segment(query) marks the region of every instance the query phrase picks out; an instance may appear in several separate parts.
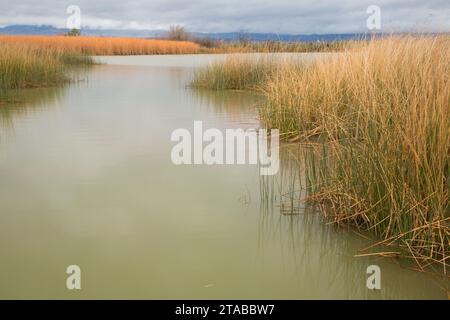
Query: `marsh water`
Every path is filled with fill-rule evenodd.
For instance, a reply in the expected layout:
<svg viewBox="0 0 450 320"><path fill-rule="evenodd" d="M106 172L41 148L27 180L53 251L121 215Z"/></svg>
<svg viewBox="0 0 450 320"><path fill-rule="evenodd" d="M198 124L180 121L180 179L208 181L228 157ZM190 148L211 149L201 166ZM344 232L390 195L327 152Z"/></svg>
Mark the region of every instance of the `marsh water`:
<svg viewBox="0 0 450 320"><path fill-rule="evenodd" d="M281 169L276 176L262 178L256 165L205 166L175 166L171 161L171 132L178 128L192 129L195 120L202 120L204 126L224 130L228 128L259 128L257 109L262 98L252 93L197 91L187 87L195 68L223 56L144 56L100 58L105 64L94 66L77 77L78 81L56 88L34 89L23 91L18 102L0 105L0 298L52 298L75 299L81 298L194 299L303 299L308 298L373 299L447 298L441 282L434 277L407 269L402 261L376 257L354 257L372 242L348 230L338 229L326 223L317 210L289 197L301 189L300 147L286 145L281 148ZM68 290L66 269L70 264L81 267L81 290ZM381 290L368 290L366 269L371 265L379 265L381 272Z"/></svg>

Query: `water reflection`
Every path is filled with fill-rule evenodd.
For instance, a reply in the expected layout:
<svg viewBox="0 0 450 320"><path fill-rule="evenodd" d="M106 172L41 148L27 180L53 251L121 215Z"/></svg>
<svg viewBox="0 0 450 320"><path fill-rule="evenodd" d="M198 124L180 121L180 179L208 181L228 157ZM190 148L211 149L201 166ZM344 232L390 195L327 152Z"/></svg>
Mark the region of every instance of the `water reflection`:
<svg viewBox="0 0 450 320"><path fill-rule="evenodd" d="M88 76L92 66L73 66L66 70L68 81L64 81L56 85L48 87L10 90L1 94L0 101L0 128L6 131L14 130L14 126L16 121L29 117L33 117L37 114L55 107L64 99L69 87L76 87L88 81Z"/></svg>
<svg viewBox="0 0 450 320"><path fill-rule="evenodd" d="M32 114L39 113L46 109L54 107L58 100L62 99L65 93L66 86L64 84L63 86L34 89L27 89L8 93L8 95L2 98L3 101L0 106L0 128L7 130L13 130L15 122L19 119L29 116Z"/></svg>
<svg viewBox="0 0 450 320"><path fill-rule="evenodd" d="M260 125L258 118L257 108L261 106L264 100L263 96L256 93L237 91L216 91L200 89L186 90L186 96L194 102L202 113L207 114L212 112L212 116L226 122L227 125L234 127L238 124L240 128L246 129L253 128L257 129Z"/></svg>

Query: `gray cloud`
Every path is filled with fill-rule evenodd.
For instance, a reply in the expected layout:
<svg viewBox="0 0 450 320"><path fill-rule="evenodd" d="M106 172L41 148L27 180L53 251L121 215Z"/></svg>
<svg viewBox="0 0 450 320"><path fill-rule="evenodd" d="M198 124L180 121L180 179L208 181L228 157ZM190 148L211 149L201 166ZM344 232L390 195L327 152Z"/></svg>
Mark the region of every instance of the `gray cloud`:
<svg viewBox="0 0 450 320"><path fill-rule="evenodd" d="M192 31L217 32L244 30L252 32L301 33L329 33L366 32L367 7L373 4L381 7L382 28L383 32L406 31L450 31L450 2L446 0L431 0L427 1L409 0L343 0L339 1L287 0L175 0L131 0L127 2L115 0L81 0L59 1L41 0L37 2L32 0L18 0L14 3L3 0L0 4L0 25L15 24L48 24L60 27L65 26L67 17L66 8L70 5L78 5L81 9L83 26L101 28L164 29L173 24L180 24Z"/></svg>

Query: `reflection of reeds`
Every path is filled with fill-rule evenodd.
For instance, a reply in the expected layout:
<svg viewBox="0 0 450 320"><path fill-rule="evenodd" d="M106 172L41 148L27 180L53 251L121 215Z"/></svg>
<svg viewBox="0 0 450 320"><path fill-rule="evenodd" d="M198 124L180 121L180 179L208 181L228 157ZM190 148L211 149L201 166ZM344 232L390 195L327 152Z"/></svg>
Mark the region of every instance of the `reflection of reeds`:
<svg viewBox="0 0 450 320"><path fill-rule="evenodd" d="M239 123L244 128L248 127L255 128L259 127L257 108L264 101L264 97L258 94L254 94L249 92L214 91L201 89L199 90L190 90L186 91L189 95L195 101L197 106L206 109L203 111L211 110L216 116L218 115L224 117L232 123Z"/></svg>
<svg viewBox="0 0 450 320"><path fill-rule="evenodd" d="M0 129L5 129L8 131L12 131L14 127L15 121L23 117L30 113L38 112L42 109L46 108L50 105L54 104L54 102L60 99L65 92L65 86L54 86L47 88L29 89L9 92L5 98L5 102L0 104Z"/></svg>
<svg viewBox="0 0 450 320"><path fill-rule="evenodd" d="M311 149L309 145L297 145L291 144L281 146L280 155L280 168L279 172L275 177L269 176L260 176L260 191L261 205L266 208L273 207L277 209L281 215L289 216L303 214L306 212L312 212L315 210L313 205L303 200L308 196L311 189L309 177L307 173L308 167L305 166L306 160L311 155Z"/></svg>

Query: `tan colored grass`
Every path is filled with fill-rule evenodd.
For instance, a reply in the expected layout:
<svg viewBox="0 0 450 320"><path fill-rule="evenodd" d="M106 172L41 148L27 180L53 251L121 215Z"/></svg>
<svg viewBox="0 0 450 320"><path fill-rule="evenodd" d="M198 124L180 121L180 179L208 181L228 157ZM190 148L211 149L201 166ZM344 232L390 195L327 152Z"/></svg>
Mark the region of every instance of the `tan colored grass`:
<svg viewBox="0 0 450 320"><path fill-rule="evenodd" d="M53 50L27 45L29 44L13 43L6 44L2 43L0 53L0 95L5 94L7 90L38 86L43 86L53 84L56 82L64 80L64 55L60 52Z"/></svg>
<svg viewBox="0 0 450 320"><path fill-rule="evenodd" d="M312 178L318 186L314 199L323 204L322 208L339 223L350 223L363 229L370 230L385 240L385 244L397 243L408 249L416 261L422 263L438 262L447 267L450 254L450 216L449 188L450 180L450 37L392 37L363 44L331 58L318 61L303 71L287 67L281 70L265 84L265 92L269 102L267 108L263 109L262 118L268 127L280 128L285 132L307 136L315 135L322 136L328 144L321 163L316 164L320 170L316 170Z"/></svg>
<svg viewBox="0 0 450 320"><path fill-rule="evenodd" d="M4 35L0 37L0 44L5 43L21 43L37 45L43 48L47 48L67 52L79 54L100 55L134 55L157 54L189 54L198 52L199 47L196 43L181 41L158 40L131 38L99 37L81 36L76 37L62 36L14 36Z"/></svg>
<svg viewBox="0 0 450 320"><path fill-rule="evenodd" d="M262 57L248 56L237 54L233 54L221 61L214 62L207 67L197 70L190 86L200 89L229 90L245 90L243 89L253 90L258 88L266 82L275 72L279 66L271 57Z"/></svg>
<svg viewBox="0 0 450 320"><path fill-rule="evenodd" d="M297 52L299 53L304 52L339 52L352 45L355 41L334 41L326 42L322 41L318 42L294 42L272 41L266 41L258 42L252 41L244 42L227 42L210 40L214 44L207 47L201 47L201 53L210 53L214 54L219 53L263 53L286 52L290 53Z"/></svg>

